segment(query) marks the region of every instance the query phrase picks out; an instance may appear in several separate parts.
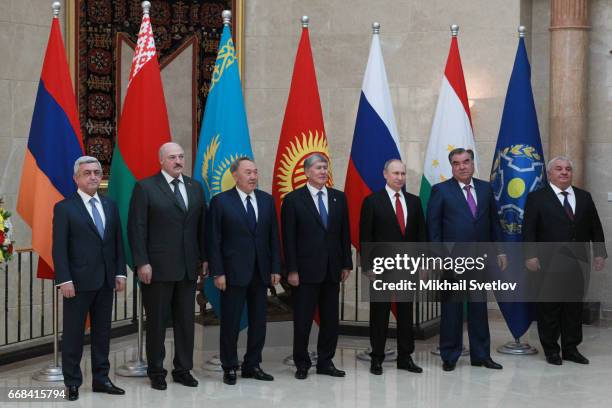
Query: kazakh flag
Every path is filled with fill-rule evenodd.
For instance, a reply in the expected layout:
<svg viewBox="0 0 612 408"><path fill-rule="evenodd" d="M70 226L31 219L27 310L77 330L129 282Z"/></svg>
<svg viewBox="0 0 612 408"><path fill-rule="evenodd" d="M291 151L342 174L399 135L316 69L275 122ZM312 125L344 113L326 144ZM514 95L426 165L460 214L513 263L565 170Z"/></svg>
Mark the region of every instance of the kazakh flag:
<svg viewBox="0 0 612 408"><path fill-rule="evenodd" d="M243 156L253 157L239 73L239 65L231 35L229 19L225 19L209 93L206 104L203 122L199 138L198 150L196 155L193 178L203 184L207 204L214 195L232 188L235 184L229 169L231 163L237 158ZM219 292L214 285L213 279L205 279L205 293L216 314L220 318L220 305ZM241 328L246 326L246 313L242 314Z"/></svg>

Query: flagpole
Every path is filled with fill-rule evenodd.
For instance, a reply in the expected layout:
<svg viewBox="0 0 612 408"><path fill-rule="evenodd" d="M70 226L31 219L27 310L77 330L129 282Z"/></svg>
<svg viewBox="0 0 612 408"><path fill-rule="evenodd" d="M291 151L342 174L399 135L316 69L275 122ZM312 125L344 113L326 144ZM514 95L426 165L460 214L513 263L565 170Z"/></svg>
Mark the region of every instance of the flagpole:
<svg viewBox="0 0 612 408"><path fill-rule="evenodd" d="M52 298L53 308L53 363L37 372L32 377L35 381L56 382L63 381L64 379L61 366L59 362L58 341L58 323L59 319L57 287L53 286ZM52 3L53 19L58 19L61 8L61 3L57 1Z"/></svg>
<svg viewBox="0 0 612 408"><path fill-rule="evenodd" d="M498 348L497 352L502 354L517 355L523 356L526 355L533 355L538 353L538 349L532 346L526 342L525 343L521 342L520 338L517 338L512 341L510 341L503 345ZM518 27L518 34L519 38L525 38L526 34L526 27L522 25Z"/></svg>
<svg viewBox="0 0 612 408"><path fill-rule="evenodd" d="M452 39L458 37L459 27L460 26L456 24L452 24L450 27L451 35ZM440 356L441 354L440 348L438 345L437 347L429 352L433 355ZM465 356L469 355L469 349L467 349L464 345L462 348L461 356ZM465 302L464 305L465 307Z"/></svg>
<svg viewBox="0 0 612 408"><path fill-rule="evenodd" d="M223 372L222 363L219 354L214 354L210 359L206 361L203 368L208 371L217 372ZM221 15L224 27L230 27L231 23L232 12L229 10L223 10ZM243 50L239 50L243 53L241 58L242 60L244 55ZM219 313L219 321L223 318ZM239 364L241 363L239 360Z"/></svg>

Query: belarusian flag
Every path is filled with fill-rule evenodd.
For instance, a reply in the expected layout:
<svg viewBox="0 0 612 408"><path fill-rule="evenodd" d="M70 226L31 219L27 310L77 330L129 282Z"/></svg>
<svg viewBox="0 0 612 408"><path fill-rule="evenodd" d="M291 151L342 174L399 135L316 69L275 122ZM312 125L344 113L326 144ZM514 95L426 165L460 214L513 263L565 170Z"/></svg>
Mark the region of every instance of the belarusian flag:
<svg viewBox="0 0 612 408"><path fill-rule="evenodd" d="M306 177L304 171L304 159L315 152L329 158L329 179L327 185L331 187L333 185L328 143L324 127L323 118L308 30L307 17L303 17L303 27L294 65L294 69L279 142L273 174L272 194L275 200L276 209L279 217L282 200L286 194L306 184Z"/></svg>
<svg viewBox="0 0 612 408"><path fill-rule="evenodd" d="M423 175L419 194L424 209L426 209L430 194L433 185L446 180L452 176L452 172L448 157L449 152L456 148L473 149L475 156L474 161L477 170L477 160L468 99L457 40L458 26L451 26L452 37L450 48L433 122L425 158Z"/></svg>
<svg viewBox="0 0 612 408"><path fill-rule="evenodd" d="M156 49L149 14L148 2L143 4L144 11L136 48L132 63L128 86L119 123L117 140L112 160L109 184L109 195L118 203L122 226L124 246L127 264L132 266L132 257L127 236L127 223L130 198L136 181L155 174L160 169L158 152L161 145L171 140L170 130Z"/></svg>

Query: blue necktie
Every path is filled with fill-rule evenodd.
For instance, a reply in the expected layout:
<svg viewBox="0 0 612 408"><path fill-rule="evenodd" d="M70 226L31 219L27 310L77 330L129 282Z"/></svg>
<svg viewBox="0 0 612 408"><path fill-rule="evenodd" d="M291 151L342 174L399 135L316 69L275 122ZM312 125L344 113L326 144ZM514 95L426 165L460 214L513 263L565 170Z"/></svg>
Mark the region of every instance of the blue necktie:
<svg viewBox="0 0 612 408"><path fill-rule="evenodd" d="M254 233L256 229L257 221L255 211L253 206L251 202L251 196L249 195L246 197L247 201L246 205L247 209L247 216L249 229Z"/></svg>
<svg viewBox="0 0 612 408"><path fill-rule="evenodd" d="M320 191L317 193L318 197L318 203L319 211L323 224L327 229L328 225L328 215L323 199L323 193L324 192Z"/></svg>
<svg viewBox="0 0 612 408"><path fill-rule="evenodd" d="M96 204L98 200L95 197L90 199L89 203L90 203L92 209L92 213L95 225L101 238L104 236L104 226L101 215L100 214L95 204Z"/></svg>

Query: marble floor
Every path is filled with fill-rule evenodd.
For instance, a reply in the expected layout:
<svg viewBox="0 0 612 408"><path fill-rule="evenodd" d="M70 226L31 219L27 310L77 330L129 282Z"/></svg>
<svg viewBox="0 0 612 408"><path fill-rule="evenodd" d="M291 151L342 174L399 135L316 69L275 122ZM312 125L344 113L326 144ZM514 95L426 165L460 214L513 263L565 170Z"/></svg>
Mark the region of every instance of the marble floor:
<svg viewBox="0 0 612 408"><path fill-rule="evenodd" d="M211 370L211 366L204 363L216 355L214 348L219 333L206 327L197 334L194 376L200 380L199 388L188 388L172 382L170 376L167 391L152 390L147 379L118 377L113 369L134 357L136 335L113 340L111 347L111 380L126 390L126 396L111 396L91 393L88 348L85 353L82 364L86 377L77 402L33 403L10 403L0 399L1 407L24 406L42 407L75 406L95 408L144 407L284 407L465 407L612 407L612 328L604 324L584 327L584 340L581 350L592 362L586 367L568 361L559 367L547 365L541 352L534 356L515 356L503 355L493 351L493 359L504 365L504 370L496 371L469 366L469 358L462 357L453 373L442 372L440 359L429 352L436 346L437 338L417 342L414 358L425 369L421 375L396 370L393 363L385 363L383 376L372 376L368 371L369 363L355 358L368 347L367 339L341 336L335 361L336 366L347 371L347 376L340 379L316 375L312 369L307 380L299 381L293 378L294 369L282 362L291 352L290 326L286 323L274 323L269 330L262 368L274 376L276 381L268 383L238 378L238 385L230 386L221 383L221 373ZM31 374L50 362L50 355L0 367L0 389L6 391L7 387L49 386L58 387L58 383L41 383L31 380ZM505 323L498 319L491 319L492 344L496 348L509 340ZM539 347L534 326L525 338L531 343ZM168 331L167 344L171 349L171 331ZM167 357L166 368L170 366L171 356Z"/></svg>

